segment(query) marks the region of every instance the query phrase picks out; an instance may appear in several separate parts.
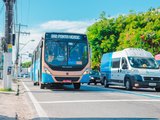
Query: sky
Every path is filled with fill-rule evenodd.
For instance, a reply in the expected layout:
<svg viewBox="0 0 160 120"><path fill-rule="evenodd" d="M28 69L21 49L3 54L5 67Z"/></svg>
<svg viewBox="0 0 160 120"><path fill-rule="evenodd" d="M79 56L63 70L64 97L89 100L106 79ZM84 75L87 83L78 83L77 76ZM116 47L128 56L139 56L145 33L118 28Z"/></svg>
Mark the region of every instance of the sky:
<svg viewBox="0 0 160 120"><path fill-rule="evenodd" d="M117 17L120 15L125 14L125 15L130 13L130 9L137 13L146 11L150 8L156 8L160 7L160 0L17 0L17 5L14 7L18 9L16 9L14 17L15 23L19 23L29 26L27 27L21 27L21 31L30 32L30 35L21 35L20 38L20 43L23 43L27 45L23 46L23 45L19 46L24 48L19 52L24 53L32 53L41 38L42 37L43 37L45 32L55 31L58 32L70 32L85 33L88 26L92 25L93 23L99 19L100 14L101 14L103 10L106 14L106 16ZM5 8L4 4L1 0L0 5L0 37L4 35L4 16ZM30 42L30 40L35 40L34 42Z"/></svg>

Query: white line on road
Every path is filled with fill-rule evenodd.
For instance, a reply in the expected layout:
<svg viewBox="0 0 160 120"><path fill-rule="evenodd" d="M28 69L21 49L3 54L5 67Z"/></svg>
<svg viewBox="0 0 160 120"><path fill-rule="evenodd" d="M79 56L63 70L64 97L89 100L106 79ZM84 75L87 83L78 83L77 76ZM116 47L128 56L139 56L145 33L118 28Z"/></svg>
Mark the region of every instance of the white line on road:
<svg viewBox="0 0 160 120"><path fill-rule="evenodd" d="M39 102L37 103L44 104L49 104L64 103L87 103L102 102L160 102L160 100L154 99L133 99L135 100L127 99L123 99L121 100L80 100L66 101L45 101Z"/></svg>
<svg viewBox="0 0 160 120"><path fill-rule="evenodd" d="M27 91L28 94L35 107L36 110L40 119L41 120L49 120L47 115L40 105L35 98L28 87L23 83L25 82L22 82L23 85Z"/></svg>

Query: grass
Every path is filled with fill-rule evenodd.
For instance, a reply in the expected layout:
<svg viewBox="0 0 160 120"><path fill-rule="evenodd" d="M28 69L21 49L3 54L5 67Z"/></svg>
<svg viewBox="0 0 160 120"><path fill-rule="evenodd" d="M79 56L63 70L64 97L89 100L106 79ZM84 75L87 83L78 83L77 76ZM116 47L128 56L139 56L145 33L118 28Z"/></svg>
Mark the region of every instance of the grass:
<svg viewBox="0 0 160 120"><path fill-rule="evenodd" d="M0 91L5 92L12 92L14 91L10 88L6 89L0 88Z"/></svg>

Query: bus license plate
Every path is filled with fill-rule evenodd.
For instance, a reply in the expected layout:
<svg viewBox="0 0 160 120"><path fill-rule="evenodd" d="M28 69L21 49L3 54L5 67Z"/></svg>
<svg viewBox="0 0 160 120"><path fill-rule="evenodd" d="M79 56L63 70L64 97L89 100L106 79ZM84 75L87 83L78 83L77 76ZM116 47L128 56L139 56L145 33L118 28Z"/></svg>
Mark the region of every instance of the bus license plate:
<svg viewBox="0 0 160 120"><path fill-rule="evenodd" d="M149 83L149 86L156 86L156 83Z"/></svg>
<svg viewBox="0 0 160 120"><path fill-rule="evenodd" d="M63 80L64 83L71 83L71 80Z"/></svg>

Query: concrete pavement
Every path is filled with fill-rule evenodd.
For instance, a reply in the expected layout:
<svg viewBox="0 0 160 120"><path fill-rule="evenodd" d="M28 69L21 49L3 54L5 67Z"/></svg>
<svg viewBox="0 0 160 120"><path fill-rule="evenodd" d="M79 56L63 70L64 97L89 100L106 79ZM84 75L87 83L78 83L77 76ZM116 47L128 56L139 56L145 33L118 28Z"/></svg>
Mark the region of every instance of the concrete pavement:
<svg viewBox="0 0 160 120"><path fill-rule="evenodd" d="M4 92L0 91L0 120L31 120L37 118L36 116L36 112L35 111L33 106L32 108L32 104L28 98L27 93L26 95L27 91L24 88L22 84L20 83L22 82L13 82L12 85L12 90L14 91L10 92ZM19 95L15 95L17 94L17 87L19 84ZM2 88L2 80L0 80L0 88Z"/></svg>

